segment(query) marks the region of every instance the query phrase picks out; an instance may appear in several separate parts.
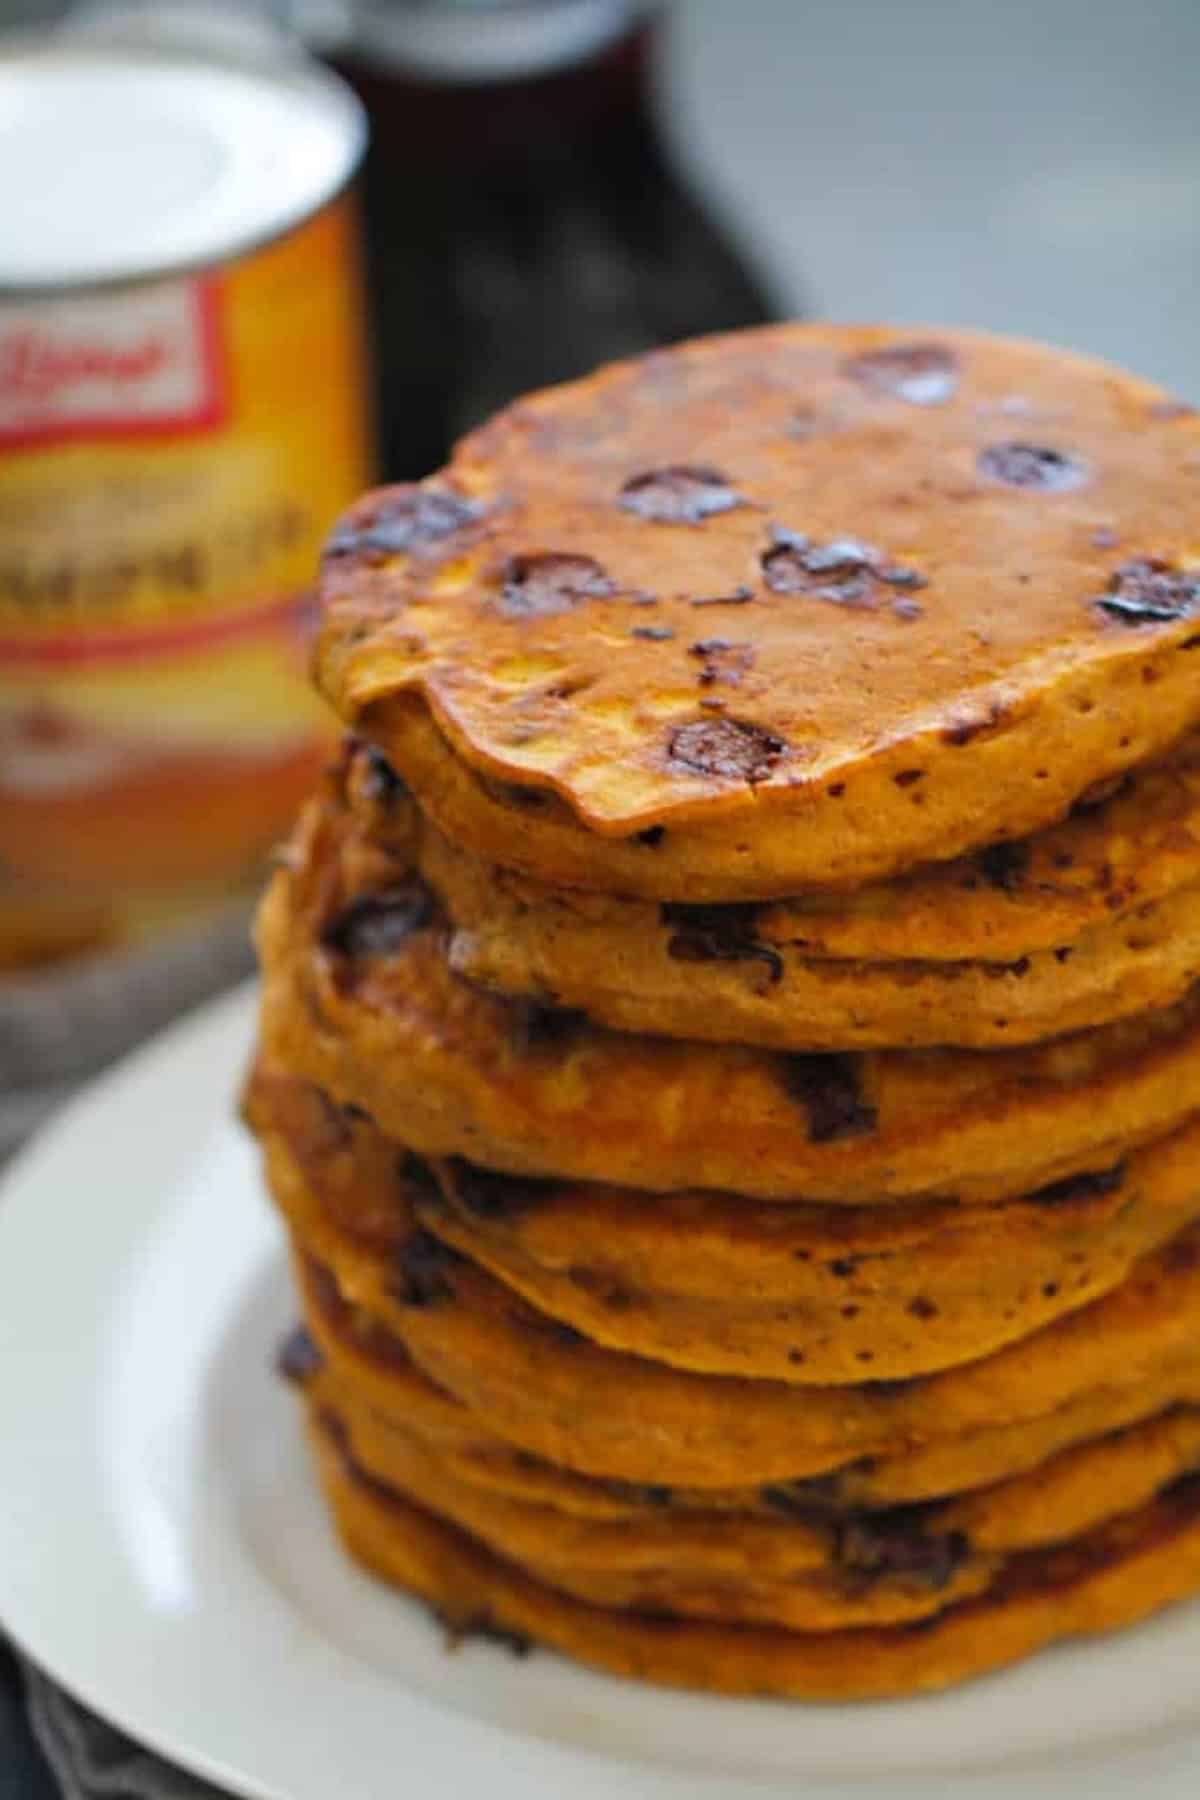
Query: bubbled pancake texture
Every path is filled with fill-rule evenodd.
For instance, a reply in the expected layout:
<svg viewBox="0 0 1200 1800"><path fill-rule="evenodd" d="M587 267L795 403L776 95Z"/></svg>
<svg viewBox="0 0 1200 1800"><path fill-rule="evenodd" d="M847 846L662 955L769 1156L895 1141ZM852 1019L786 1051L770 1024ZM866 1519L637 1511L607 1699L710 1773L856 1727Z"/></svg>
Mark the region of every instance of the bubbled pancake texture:
<svg viewBox="0 0 1200 1800"><path fill-rule="evenodd" d="M1123 373L1042 347L962 334L787 326L668 350L521 403L476 433L429 483L366 496L334 530L325 559L318 683L354 730L300 820L260 911L261 1040L243 1106L292 1245L300 1325L280 1350L280 1369L302 1396L322 1485L349 1554L463 1630L551 1648L629 1677L724 1692L847 1700L930 1691L1019 1659L1049 1642L1130 1622L1200 1589L1200 656L1200 548L1187 535L1200 485L1200 435L1189 411Z"/></svg>

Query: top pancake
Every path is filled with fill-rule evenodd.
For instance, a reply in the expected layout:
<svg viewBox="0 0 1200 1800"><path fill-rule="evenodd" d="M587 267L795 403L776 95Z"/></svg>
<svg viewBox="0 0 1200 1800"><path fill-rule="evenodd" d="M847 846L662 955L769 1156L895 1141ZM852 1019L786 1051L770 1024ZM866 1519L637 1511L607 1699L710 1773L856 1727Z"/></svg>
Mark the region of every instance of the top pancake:
<svg viewBox="0 0 1200 1800"><path fill-rule="evenodd" d="M523 401L465 440L439 479L366 497L335 530L325 554L318 680L335 707L382 747L450 837L550 881L659 898L754 898L858 884L1040 827L1061 816L1086 788L1156 754L1200 719L1200 561L1190 528L1200 496L1200 422L1152 387L1091 360L1034 345L960 333L914 336L875 328L791 326L709 339L645 357Z"/></svg>

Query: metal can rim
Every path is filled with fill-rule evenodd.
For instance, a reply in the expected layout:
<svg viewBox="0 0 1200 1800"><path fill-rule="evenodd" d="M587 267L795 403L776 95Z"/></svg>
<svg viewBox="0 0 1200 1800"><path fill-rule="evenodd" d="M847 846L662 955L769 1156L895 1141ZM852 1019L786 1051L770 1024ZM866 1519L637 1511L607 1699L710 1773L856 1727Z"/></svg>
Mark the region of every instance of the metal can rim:
<svg viewBox="0 0 1200 1800"><path fill-rule="evenodd" d="M314 100L322 116L322 141L305 176L271 191L263 164L257 194L243 181L238 192L247 198L233 218L216 211L207 223L200 207L190 232L179 231L172 243L123 244L106 252L102 225L97 227L93 246L85 253L66 251L38 262L26 248L23 265L15 243L4 243L9 231L0 232L0 297L12 299L122 287L219 267L249 255L303 226L346 190L361 162L369 136L365 111L348 84L304 54L281 55L278 63L185 53L166 44L133 46L73 37L69 32L18 32L0 44L0 96L7 78L18 83L38 66L88 71L99 77L113 67L136 78L155 73L186 79L194 89L210 82L214 93L267 96L275 100L275 121L286 129L289 114L298 133L305 121L312 122ZM5 133L0 130L0 162L15 154L4 148ZM20 96L29 115L29 87Z"/></svg>

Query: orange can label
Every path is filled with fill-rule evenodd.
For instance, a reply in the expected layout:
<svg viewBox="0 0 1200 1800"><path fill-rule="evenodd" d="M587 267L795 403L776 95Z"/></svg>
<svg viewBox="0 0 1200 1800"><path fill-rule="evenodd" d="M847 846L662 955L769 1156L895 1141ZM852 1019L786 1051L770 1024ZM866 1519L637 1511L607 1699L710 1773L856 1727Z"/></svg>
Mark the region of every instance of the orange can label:
<svg viewBox="0 0 1200 1800"><path fill-rule="evenodd" d="M34 924L115 940L170 916L200 894L230 891L285 827L324 750L325 720L306 682L310 595L318 546L338 512L372 478L357 240L352 202L343 197L284 238L215 272L100 291L0 303L0 962L39 961Z"/></svg>

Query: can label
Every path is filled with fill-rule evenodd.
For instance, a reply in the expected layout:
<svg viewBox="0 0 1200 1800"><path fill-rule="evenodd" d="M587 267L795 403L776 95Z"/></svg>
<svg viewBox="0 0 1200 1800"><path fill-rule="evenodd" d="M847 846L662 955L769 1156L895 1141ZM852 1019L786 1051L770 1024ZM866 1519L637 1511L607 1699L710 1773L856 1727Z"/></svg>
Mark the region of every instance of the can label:
<svg viewBox="0 0 1200 1800"><path fill-rule="evenodd" d="M325 751L327 725L306 681L310 593L319 544L336 515L371 478L355 221L345 198L281 240L212 274L0 305L0 967L39 959L38 938L119 942L206 896L227 893L280 834Z"/></svg>
<svg viewBox="0 0 1200 1800"><path fill-rule="evenodd" d="M167 281L130 293L72 296L37 302L0 300L0 449L105 436L128 439L142 433L174 432L218 424L226 414L220 288L215 281L199 278Z"/></svg>

